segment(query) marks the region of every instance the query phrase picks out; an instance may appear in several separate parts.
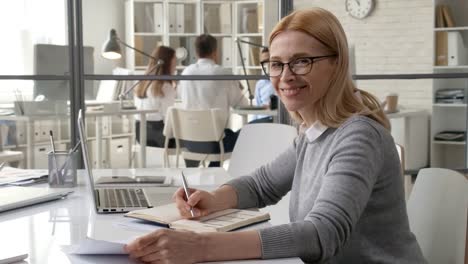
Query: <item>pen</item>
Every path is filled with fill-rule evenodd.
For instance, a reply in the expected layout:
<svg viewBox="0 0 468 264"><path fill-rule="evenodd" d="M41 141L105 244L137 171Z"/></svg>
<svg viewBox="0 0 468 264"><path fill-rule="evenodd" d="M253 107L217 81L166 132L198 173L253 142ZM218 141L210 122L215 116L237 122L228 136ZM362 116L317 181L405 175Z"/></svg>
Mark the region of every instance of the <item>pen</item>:
<svg viewBox="0 0 468 264"><path fill-rule="evenodd" d="M190 194L188 188L188 184L187 184L185 176L182 170L181 173L182 177L182 181L183 187L188 201ZM190 206L190 212L192 217L194 217L195 216L193 210L192 206L191 208Z"/></svg>
<svg viewBox="0 0 468 264"><path fill-rule="evenodd" d="M82 140L78 140L78 141L75 146L71 149L70 153L72 153L76 151L80 145L81 141Z"/></svg>
<svg viewBox="0 0 468 264"><path fill-rule="evenodd" d="M57 184L61 184L60 182L60 178L61 178L60 174L56 157L55 144L54 146L53 133L51 129L49 132L51 145L53 158L55 164L56 176Z"/></svg>
<svg viewBox="0 0 468 264"><path fill-rule="evenodd" d="M59 171L60 171L62 175L65 175L64 170L65 172L65 169L68 164L72 154L77 150L80 145L81 141L82 140L78 140L78 141L75 146L71 149L70 150L68 154L68 156L62 166Z"/></svg>

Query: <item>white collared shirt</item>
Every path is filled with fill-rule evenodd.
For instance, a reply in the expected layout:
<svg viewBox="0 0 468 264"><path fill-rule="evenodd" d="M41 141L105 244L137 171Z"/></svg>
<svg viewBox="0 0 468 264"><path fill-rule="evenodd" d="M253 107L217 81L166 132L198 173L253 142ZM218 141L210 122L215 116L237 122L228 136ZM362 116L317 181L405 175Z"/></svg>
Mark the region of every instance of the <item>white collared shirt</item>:
<svg viewBox="0 0 468 264"><path fill-rule="evenodd" d="M163 83L162 90L164 94L164 97L161 97L153 95L151 87L148 88L146 92L146 98L138 98L135 94L134 99L136 108L140 110L159 110L159 112L149 113L145 116L148 121L164 121L167 109L175 104L176 91L171 83L165 82ZM140 120L140 115L135 115L136 120Z"/></svg>
<svg viewBox="0 0 468 264"><path fill-rule="evenodd" d="M324 125L319 121L317 120L308 128L304 132L309 142L313 142L329 128L328 126Z"/></svg>
<svg viewBox="0 0 468 264"><path fill-rule="evenodd" d="M313 123L311 127L307 128L306 128L305 132L304 132L309 142L313 142L329 128L328 126L324 125L319 121L318 120ZM359 90L354 93L354 95L360 103L363 103L362 96ZM302 126L306 125L305 124L304 122L301 126Z"/></svg>
<svg viewBox="0 0 468 264"><path fill-rule="evenodd" d="M178 91L182 102L182 108L187 109L198 109L200 110L214 108L220 108L226 115L226 119L231 107L242 106L248 105L248 101L244 94L239 88L238 82L234 81L216 81L212 80L202 81L179 81ZM211 59L201 58L194 64L189 65L182 73L182 75L230 75L232 72L218 65Z"/></svg>

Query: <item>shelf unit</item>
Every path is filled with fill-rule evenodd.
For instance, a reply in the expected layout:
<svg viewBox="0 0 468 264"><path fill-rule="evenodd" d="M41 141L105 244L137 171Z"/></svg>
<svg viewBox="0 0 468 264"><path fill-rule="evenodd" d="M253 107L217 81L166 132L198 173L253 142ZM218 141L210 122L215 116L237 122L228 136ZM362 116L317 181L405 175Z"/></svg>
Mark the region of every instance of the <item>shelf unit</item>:
<svg viewBox="0 0 468 264"><path fill-rule="evenodd" d="M173 48L184 47L188 52L187 58L178 62L177 70L180 71L197 60L194 45L195 38L203 33L209 33L218 39L218 63L224 67L232 69L234 74L243 74L242 66L236 42L236 38L264 45L266 37L265 28L269 31L278 19L273 16L265 18L264 9L277 10L277 1L255 0L126 0L125 4L126 30L126 42L130 45L149 53L158 45L166 45ZM243 43L241 46L248 74L261 74L261 69L259 62L260 48ZM148 63L148 59L130 49L126 49L126 67L135 71L144 71Z"/></svg>
<svg viewBox="0 0 468 264"><path fill-rule="evenodd" d="M56 150L68 150L73 146L70 146L70 131L69 116L64 114L59 115L35 116L1 116L0 120L12 122L9 129L13 129L13 142L8 142L8 145L2 147L7 149L21 151L25 153L25 164L28 168L37 169L47 169L47 154L51 149L49 135L49 131L53 131L55 146ZM121 116L109 114L108 116L87 116L86 123L89 148L93 150L89 152L95 168L128 168L131 155L130 147L134 137L133 115L123 115ZM102 151L99 162L93 157L94 153L94 145L96 145L96 133L98 129L101 133L101 140ZM96 127L96 121L99 117L99 128ZM30 137L31 142L26 141Z"/></svg>
<svg viewBox="0 0 468 264"><path fill-rule="evenodd" d="M446 141L434 140L435 135L443 131L465 131L465 136L467 133L467 111L468 79L459 78L461 79L434 79L433 84L433 97L431 131L431 167L464 168L468 166L467 147L466 141ZM464 73L468 72L468 17L466 17L465 12L468 8L468 1L464 0L434 0L434 59L433 73ZM436 99L436 93L441 89L448 89L446 88L460 89L464 89L465 99L465 103L450 104L448 103L438 103ZM448 5L454 25L450 27L437 27L439 19L437 19L438 13L436 8L440 5ZM456 53L453 52L457 46L459 55L465 54L461 60L454 60ZM461 46L456 44L454 40L454 36L462 40ZM445 56L446 60L440 60ZM452 37L447 36L451 34Z"/></svg>

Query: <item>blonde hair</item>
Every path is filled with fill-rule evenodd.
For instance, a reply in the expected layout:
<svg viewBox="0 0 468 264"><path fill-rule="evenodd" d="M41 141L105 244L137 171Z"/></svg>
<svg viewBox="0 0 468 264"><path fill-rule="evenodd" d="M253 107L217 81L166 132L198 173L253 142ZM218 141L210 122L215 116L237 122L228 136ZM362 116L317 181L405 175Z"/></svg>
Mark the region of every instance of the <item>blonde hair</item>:
<svg viewBox="0 0 468 264"><path fill-rule="evenodd" d="M358 114L366 116L376 121L386 128L390 130L390 123L383 111L378 100L374 96L367 92L359 89L354 85L349 69L349 62L348 45L345 33L337 18L330 12L321 8L311 8L313 9L298 10L283 18L274 28L269 38L270 45L276 36L282 32L289 30L300 31L313 37L321 43L330 54L336 54L336 67L330 79L327 90L323 97L317 102L317 106L320 111L317 111L316 116L321 123L329 127L338 127L346 120L354 114ZM290 115L301 124L303 120L298 112L289 111ZM361 95L361 99L354 94L359 91Z"/></svg>
<svg viewBox="0 0 468 264"><path fill-rule="evenodd" d="M171 62L175 55L175 50L169 47L165 46L159 46L153 51L151 55L154 58L151 58L146 71L145 70L145 75L171 75ZM145 98L148 96L146 94L148 89L151 88L152 95L159 97L164 97L164 93L162 88L165 82L172 83L171 81L155 80L142 80L135 90L135 95L139 98ZM160 59L164 63L158 67L157 64Z"/></svg>

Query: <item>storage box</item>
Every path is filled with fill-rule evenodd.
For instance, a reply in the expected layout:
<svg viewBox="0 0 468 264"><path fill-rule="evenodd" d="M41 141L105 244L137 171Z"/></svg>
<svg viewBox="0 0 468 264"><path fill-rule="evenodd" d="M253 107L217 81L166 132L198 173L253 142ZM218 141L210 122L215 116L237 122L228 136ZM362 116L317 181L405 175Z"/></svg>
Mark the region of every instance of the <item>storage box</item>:
<svg viewBox="0 0 468 264"><path fill-rule="evenodd" d="M130 137L125 137L123 138L115 138L110 140L110 164L111 168L129 168L130 166L130 159L131 155L130 148Z"/></svg>

